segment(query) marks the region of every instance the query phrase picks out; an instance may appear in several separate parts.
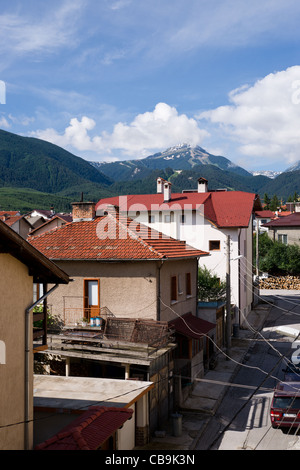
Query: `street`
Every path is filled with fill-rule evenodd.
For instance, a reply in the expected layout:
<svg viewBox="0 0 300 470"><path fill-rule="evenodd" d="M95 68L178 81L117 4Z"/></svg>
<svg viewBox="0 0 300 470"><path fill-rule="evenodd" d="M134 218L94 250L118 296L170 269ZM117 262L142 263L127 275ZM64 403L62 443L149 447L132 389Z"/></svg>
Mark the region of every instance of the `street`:
<svg viewBox="0 0 300 470"><path fill-rule="evenodd" d="M284 432L280 429L272 429L269 412L274 388L278 381L283 380L283 369L286 364L283 355L289 362L295 349L292 344L296 338L286 334L278 327L284 327L287 331L300 329L300 292L292 291L276 291L276 297L273 291L263 291L268 294L265 298L267 302L274 302L263 328L251 345L243 363L240 367L233 381L233 386L230 386L217 411L210 421L205 431L197 443L196 450L300 450L300 432L290 431Z"/></svg>

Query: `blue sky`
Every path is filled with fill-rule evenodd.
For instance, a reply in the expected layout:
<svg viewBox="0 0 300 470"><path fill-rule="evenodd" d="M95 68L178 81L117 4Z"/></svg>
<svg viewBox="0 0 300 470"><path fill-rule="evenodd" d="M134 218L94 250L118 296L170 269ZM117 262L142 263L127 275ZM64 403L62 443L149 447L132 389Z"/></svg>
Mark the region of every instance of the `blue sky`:
<svg viewBox="0 0 300 470"><path fill-rule="evenodd" d="M183 142L201 146L213 154L222 155L249 170L265 169L284 170L300 159L300 2L296 0L150 0L54 0L50 2L39 0L11 1L1 6L0 21L0 128L20 135L37 137L54 143L87 160L106 161L141 158Z"/></svg>

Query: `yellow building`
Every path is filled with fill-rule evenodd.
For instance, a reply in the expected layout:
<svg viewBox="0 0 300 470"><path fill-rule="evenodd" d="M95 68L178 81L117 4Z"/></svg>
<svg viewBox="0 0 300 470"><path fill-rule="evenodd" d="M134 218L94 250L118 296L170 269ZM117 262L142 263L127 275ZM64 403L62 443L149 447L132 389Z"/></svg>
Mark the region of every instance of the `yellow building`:
<svg viewBox="0 0 300 470"><path fill-rule="evenodd" d="M60 269L2 221L0 221L0 362L0 450L28 450L32 448L33 440L33 318L32 310L34 305L33 298L33 284L37 282L44 284L45 300L47 296L47 283L54 285L69 283L69 276ZM44 339L45 341L45 331L43 331Z"/></svg>

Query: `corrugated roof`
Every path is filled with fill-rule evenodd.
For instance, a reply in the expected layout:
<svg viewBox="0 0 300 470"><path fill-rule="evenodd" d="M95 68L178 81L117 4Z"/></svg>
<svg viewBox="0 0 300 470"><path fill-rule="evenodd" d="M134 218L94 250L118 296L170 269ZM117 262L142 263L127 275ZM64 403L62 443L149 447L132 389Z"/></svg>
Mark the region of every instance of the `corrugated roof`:
<svg viewBox="0 0 300 470"><path fill-rule="evenodd" d="M178 258L193 258L203 256L208 253L189 246L185 242L170 238L135 221L124 216L108 214L90 221L73 222L33 237L29 236L28 240L31 244L49 258L54 260L65 259L73 260L77 259L98 260L132 260Z"/></svg>
<svg viewBox="0 0 300 470"><path fill-rule="evenodd" d="M132 417L133 411L132 409L113 407L92 407L72 422L53 437L36 446L35 450L96 450L130 418Z"/></svg>

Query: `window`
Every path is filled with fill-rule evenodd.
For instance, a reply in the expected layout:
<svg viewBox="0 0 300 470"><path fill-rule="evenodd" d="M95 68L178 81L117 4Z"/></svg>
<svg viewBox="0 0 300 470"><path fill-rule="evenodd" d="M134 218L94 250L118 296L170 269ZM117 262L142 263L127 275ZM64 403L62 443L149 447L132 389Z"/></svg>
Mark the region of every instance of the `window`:
<svg viewBox="0 0 300 470"><path fill-rule="evenodd" d="M193 210L192 213L192 225L196 225L197 221L197 215L195 210Z"/></svg>
<svg viewBox="0 0 300 470"><path fill-rule="evenodd" d="M34 283L33 286L33 301L35 302L44 295L43 288L43 284L38 284Z"/></svg>
<svg viewBox="0 0 300 470"><path fill-rule="evenodd" d="M186 273L186 296L190 296L192 295L191 278L191 273Z"/></svg>
<svg viewBox="0 0 300 470"><path fill-rule="evenodd" d="M179 295L183 294L182 276L180 273L178 276L178 293Z"/></svg>
<svg viewBox="0 0 300 470"><path fill-rule="evenodd" d="M180 224L185 224L186 222L186 216L182 214L181 216L180 214Z"/></svg>
<svg viewBox="0 0 300 470"><path fill-rule="evenodd" d="M278 241L284 244L287 244L287 234L278 234Z"/></svg>
<svg viewBox="0 0 300 470"><path fill-rule="evenodd" d="M220 240L210 240L209 243L209 251L219 251L220 249Z"/></svg>
<svg viewBox="0 0 300 470"><path fill-rule="evenodd" d="M176 302L177 300L177 278L176 276L172 276L171 279L171 302Z"/></svg>
<svg viewBox="0 0 300 470"><path fill-rule="evenodd" d="M171 210L170 214L165 214L164 217L164 222L166 223L170 223L174 221L174 212L172 211Z"/></svg>
<svg viewBox="0 0 300 470"><path fill-rule="evenodd" d="M155 221L155 216L150 214L148 216L148 223L154 223Z"/></svg>

